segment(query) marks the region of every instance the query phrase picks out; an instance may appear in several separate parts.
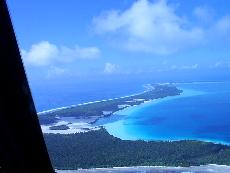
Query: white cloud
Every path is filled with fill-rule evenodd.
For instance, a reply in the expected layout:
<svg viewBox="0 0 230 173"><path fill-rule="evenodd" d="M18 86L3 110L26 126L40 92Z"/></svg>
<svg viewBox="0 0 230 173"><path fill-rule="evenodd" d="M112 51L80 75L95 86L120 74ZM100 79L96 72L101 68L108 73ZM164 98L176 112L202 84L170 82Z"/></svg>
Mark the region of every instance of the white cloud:
<svg viewBox="0 0 230 173"><path fill-rule="evenodd" d="M93 23L94 23L95 31L102 34L108 33L113 34L117 34L124 39L120 41L123 47L124 48L133 51L148 52L158 54L169 54L193 45L201 42L204 36L204 32L201 28L197 27L190 27L187 21L183 18L179 16L175 13L175 9L168 4L166 0L160 0L155 2L151 2L147 0L138 0L128 9L124 11L109 11L99 16L94 18Z"/></svg>
<svg viewBox="0 0 230 173"><path fill-rule="evenodd" d="M67 63L72 62L77 59L92 59L96 58L100 56L100 50L96 47L87 47L83 48L76 45L75 48L69 48L65 46L59 47L47 41L42 41L40 42L35 44L31 46L31 48L27 51L23 49L21 50L22 58L26 65L39 66L48 66L53 65L57 63Z"/></svg>
<svg viewBox="0 0 230 173"><path fill-rule="evenodd" d="M120 71L119 68L119 66L115 64L110 63L106 63L104 69L104 73L108 74L112 74L116 73Z"/></svg>
<svg viewBox="0 0 230 173"><path fill-rule="evenodd" d="M59 51L56 45L50 44L50 43L46 41L43 41L37 44L32 45L29 51L23 50L21 50L21 52L24 62L30 64L40 66L44 66L48 65L58 56L59 52Z"/></svg>
<svg viewBox="0 0 230 173"><path fill-rule="evenodd" d="M113 10L105 12L93 19L94 31L100 35L110 36L110 42L115 42L115 45L129 51L143 52L157 54L161 55L170 54L183 50L200 46L221 43L224 41L230 41L230 16L226 15L214 20L214 11L210 8L206 6L199 6L194 9L193 13L202 23L188 20L192 17L178 15L175 6L169 4L167 0L158 0L154 1L146 0L136 0L130 7L123 11ZM206 25L204 26L205 21Z"/></svg>

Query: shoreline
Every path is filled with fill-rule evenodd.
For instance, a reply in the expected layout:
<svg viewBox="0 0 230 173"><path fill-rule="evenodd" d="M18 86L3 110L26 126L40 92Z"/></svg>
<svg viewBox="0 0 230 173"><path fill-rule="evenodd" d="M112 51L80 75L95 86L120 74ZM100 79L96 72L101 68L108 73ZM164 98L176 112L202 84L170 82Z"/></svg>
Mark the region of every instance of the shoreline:
<svg viewBox="0 0 230 173"><path fill-rule="evenodd" d="M176 96L180 95L183 91L179 89L175 86L171 84L147 84L142 86L146 89L141 92L120 97L110 99L106 99L98 101L88 102L76 105L66 106L68 107L62 107L41 112L37 114L41 116L48 114L47 116L51 116L56 119L55 122L45 124L41 124L42 129L44 133L52 133L69 134L74 133L85 132L96 129L99 130L102 125L98 125L97 122L101 119L110 117L110 116L118 114L118 112L123 111L127 109L137 107L141 105L146 104L159 99L171 96ZM91 111L97 111L96 115L89 115L85 116L85 118L81 116L81 113L84 115ZM60 113L59 111L69 111L73 112L73 116L69 115L65 116L62 112ZM87 111L86 112L82 111L81 106L87 106L83 108ZM74 116L74 114L79 114L80 116ZM81 112L78 112L79 109Z"/></svg>
<svg viewBox="0 0 230 173"><path fill-rule="evenodd" d="M82 133L81 134L63 135L45 135L45 140L46 138L48 148L54 149L51 153L54 163L56 169L69 170L97 168L122 168L126 167L149 166L183 167L187 168L190 166L194 166L210 164L226 165L230 165L229 155L230 151L230 146L219 145L200 141L187 141L185 140L177 142L170 142L154 141L148 142L137 140L139 141L133 141L121 140L111 135L104 129L97 131L92 131L86 134ZM65 158L62 163L56 162L60 156ZM74 159L67 161L69 156ZM84 154L85 159L81 160ZM127 157L123 157L125 152ZM104 159L106 155L107 160Z"/></svg>
<svg viewBox="0 0 230 173"><path fill-rule="evenodd" d="M195 96L205 94L205 92L197 91L198 90L185 89L181 87L176 87L180 90L182 90L182 92L178 95L173 96L169 96L162 98L154 99L141 103L141 104L128 107L125 108L121 110L114 112L113 114L119 115L123 115L130 114L130 112L135 111L137 109L140 109L147 106L152 106L154 104L160 103L165 101L172 100L178 98L184 97ZM129 113L129 109L131 109L130 111ZM193 92L192 94L190 93ZM135 109L133 108L137 108Z"/></svg>
<svg viewBox="0 0 230 173"><path fill-rule="evenodd" d="M140 172L141 171L161 171L157 173L163 173L163 171L180 171L180 173L183 172L192 172L196 171L198 173L221 173L230 172L230 166L226 165L210 164L206 164L208 165L204 165L194 166L185 167L177 166L179 167L167 166L138 166L120 167L102 168L94 168L86 169L68 170L64 170L56 169L54 170L58 172L56 173L87 173L94 172L94 173L98 171L107 173L108 172L116 172L120 171L125 172L136 171Z"/></svg>
<svg viewBox="0 0 230 173"><path fill-rule="evenodd" d="M230 81L208 81L204 82L175 82L171 83L176 85L179 84L212 84L225 83L230 83Z"/></svg>
<svg viewBox="0 0 230 173"><path fill-rule="evenodd" d="M65 117L60 118L60 119L57 123L53 124L45 125L41 125L43 132L44 133L65 134L82 133L87 132L93 130L98 130L102 128L102 127L105 128L108 133L121 139L122 140L134 140L155 141L169 141L171 142L185 140L193 140L197 141L210 142L216 144L220 144L230 146L230 143L224 141L208 139L200 138L177 138L170 140L162 138L154 139L150 139L134 138L127 137L129 138L125 138L121 136L114 134L111 130L107 128L107 124L111 124L111 122L107 122L106 124L106 119L110 117L118 115L119 116L126 116L130 114L130 112L135 112L135 111L143 108L144 107L159 103L165 101L178 98L179 97L186 97L204 94L207 92L197 91L198 90L185 89L181 87L175 87L177 88L182 91L182 92L177 95L172 96L168 96L161 98L156 99L152 99L147 101L143 99L143 102L137 105L130 105L123 108L108 115L104 114L104 116L99 117L94 120L89 122L88 119L83 119L79 121L78 122L76 118L76 122L71 122L65 121ZM146 92L149 90L145 90L145 91L138 93L120 97L112 99L103 100L99 101L89 102L76 105L78 106L101 102L105 102L107 101L125 98L135 96ZM58 125L68 125L68 129L64 130L53 130L49 128L55 126L60 126ZM67 109L73 107L72 104L71 106L54 109L46 111L44 112L57 111L55 110ZM121 120L118 119L113 122L113 119L112 122L113 123ZM105 120L104 124L103 120ZM99 120L99 124L97 124L98 122Z"/></svg>
<svg viewBox="0 0 230 173"><path fill-rule="evenodd" d="M102 126L100 125L95 125L99 119L104 118L106 118L114 114L115 112L111 113L108 115L104 113L103 112L103 117L99 117L92 121L88 122L85 120L74 122L69 122L65 121L65 117L59 118L61 117L56 117L60 120L58 122L51 124L47 124L45 125L41 124L41 126L43 133L64 134L82 133L87 132L93 130L98 130L102 128ZM127 98L132 97L134 97L145 93L151 90L154 90L154 87L150 84L145 84L144 86L143 84L144 91L128 95L124 96L107 99L100 100L82 103L74 105L66 106L61 107L39 112L37 114L40 116L44 115L48 113L54 113L57 111L68 109L80 106L94 104L94 103L98 103L110 101ZM49 128L56 126L60 126L62 125L68 125L68 129L64 130L52 130ZM127 108L127 107L123 107L125 108L121 108L121 110L115 111L117 112ZM133 106L128 105L128 107L133 107ZM79 126L77 129L76 126Z"/></svg>
<svg viewBox="0 0 230 173"><path fill-rule="evenodd" d="M149 101L142 103L138 105L131 106L115 112L110 116L118 115L123 116L127 116L133 112L137 111L140 109L157 104L162 102L179 98L184 97L194 96L206 94L206 92L189 89L185 89L181 87L176 87L179 89L183 91L183 92L178 95L174 96L169 96L162 98L157 99L153 99ZM201 138L178 138L173 140L169 140L166 138L151 139L131 138L132 137L125 138L114 135L107 127L106 129L106 124L102 124L101 126L103 126L106 130L108 133L121 139L122 140L134 140L153 141L158 141L167 142L165 141L174 142L186 140L191 141L198 141L216 144L227 145L225 146L230 146L230 143L224 141L218 140L207 139ZM109 122L108 124L110 124ZM100 119L99 120L100 122Z"/></svg>
<svg viewBox="0 0 230 173"><path fill-rule="evenodd" d="M41 115L47 113L54 112L60 110L71 108L73 107L85 105L95 103L106 101L109 101L119 99L125 98L129 97L134 96L145 93L146 92L149 90L147 87L152 84L143 84L143 88L147 88L144 91L129 95L127 95L119 97L112 98L99 100L87 102L65 106L55 108L51 108L47 110L37 112L38 115ZM169 85L174 84L172 85L185 84L209 84L210 82L210 84L214 83L212 84L219 83L223 83L230 82L230 81L210 81L206 82L173 82L157 83L155 84L162 85Z"/></svg>
<svg viewBox="0 0 230 173"><path fill-rule="evenodd" d="M144 91L137 93L129 95L118 97L107 99L93 101L81 103L74 105L60 107L46 110L44 111L37 112L38 115L46 114L47 113L51 113L57 111L71 108L79 106L87 105L90 104L103 102L115 100L120 99L126 98L134 96L138 96L138 95L146 93L149 90L144 90Z"/></svg>

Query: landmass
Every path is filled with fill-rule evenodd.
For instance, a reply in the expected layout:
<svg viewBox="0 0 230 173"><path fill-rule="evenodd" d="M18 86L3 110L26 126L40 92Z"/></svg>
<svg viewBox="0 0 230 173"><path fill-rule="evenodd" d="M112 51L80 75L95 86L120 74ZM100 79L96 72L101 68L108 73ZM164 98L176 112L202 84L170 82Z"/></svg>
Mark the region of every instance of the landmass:
<svg viewBox="0 0 230 173"><path fill-rule="evenodd" d="M66 125L56 125L58 126L52 126L48 128L51 130L66 130L70 128Z"/></svg>
<svg viewBox="0 0 230 173"><path fill-rule="evenodd" d="M169 96L173 96L181 94L182 90L177 89L174 85L168 84L155 84L151 85L145 85L146 90L141 93L136 94L124 97L99 101L67 107L65 108L47 111L39 113L39 119L42 126L43 133L61 133L66 134L71 133L84 132L92 130L97 130L101 127L95 127L95 123L101 118L110 116L120 110L127 108L127 107L139 105L156 99L163 98ZM63 127L66 127L64 132Z"/></svg>
<svg viewBox="0 0 230 173"><path fill-rule="evenodd" d="M147 141L139 140L135 141L127 140L122 140L111 135L103 127L94 125L100 118L104 118L113 115L118 111L126 108L132 106L143 104L152 100L162 98L169 96L175 96L183 93L173 85L167 84L161 85L157 84L155 85L149 85L147 89L141 93L129 96L113 99L105 100L58 109L44 112L39 114L39 118L42 125L42 128L52 163L56 169L74 170L82 168L86 169L91 168L104 168L138 166L170 166L183 167L205 165L209 164L230 165L230 146L221 144L215 144L210 142L206 142L193 140L169 141Z"/></svg>
<svg viewBox="0 0 230 173"><path fill-rule="evenodd" d="M100 130L92 131L81 133L62 135L64 134L44 134L45 139L52 162L55 168L60 169L70 169L74 170L82 168L105 168L112 167L145 166L177 166L183 167L204 165L209 164L230 165L230 146L199 141L191 140L176 141L172 142L168 141L144 141L140 140L136 141L126 140L122 140L109 134L105 129L101 128Z"/></svg>
<svg viewBox="0 0 230 173"><path fill-rule="evenodd" d="M125 167L105 168L98 168L88 169L70 170L56 170L57 173L112 173L110 172L115 173L140 173L226 173L230 172L230 166L222 165L203 165L201 166L181 167L171 167L151 166L145 166L129 167Z"/></svg>

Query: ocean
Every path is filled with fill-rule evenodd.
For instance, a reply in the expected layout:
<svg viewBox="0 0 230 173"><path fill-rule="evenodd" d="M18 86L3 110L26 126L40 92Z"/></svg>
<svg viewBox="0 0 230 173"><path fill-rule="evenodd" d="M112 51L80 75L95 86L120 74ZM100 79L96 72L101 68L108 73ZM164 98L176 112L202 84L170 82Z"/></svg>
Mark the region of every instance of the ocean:
<svg viewBox="0 0 230 173"><path fill-rule="evenodd" d="M74 105L95 101L114 98L125 96L137 93L143 92L144 88L143 86L144 82L139 81L109 80L104 81L78 81L62 82L56 83L51 81L44 84L43 83L35 84L31 83L31 88L32 94L37 112L40 112L52 109Z"/></svg>
<svg viewBox="0 0 230 173"><path fill-rule="evenodd" d="M177 87L183 90L183 93L179 96L174 96L152 101L152 102L138 106L128 108L118 112L110 118L100 120L98 124L104 125L109 133L124 140L161 140L165 141L184 140L200 140L221 143L230 144L230 82L200 82L195 83L184 83L176 84Z"/></svg>
<svg viewBox="0 0 230 173"><path fill-rule="evenodd" d="M103 125L111 135L127 140L162 140L167 141L192 139L196 140L213 141L211 142L230 144L230 82L195 82L191 83L176 83L175 85L184 91L180 96L173 96L155 100L151 102L137 106L131 107L120 111L108 118L99 120L96 125ZM43 85L34 87L32 85L32 92L36 107L38 112L60 107L74 105L87 102L124 96L140 92L144 90L143 84L147 84L147 81L124 81L120 82L110 80L112 81L103 83L99 82L95 83L89 82L72 82L71 85L60 85L52 84L48 86Z"/></svg>

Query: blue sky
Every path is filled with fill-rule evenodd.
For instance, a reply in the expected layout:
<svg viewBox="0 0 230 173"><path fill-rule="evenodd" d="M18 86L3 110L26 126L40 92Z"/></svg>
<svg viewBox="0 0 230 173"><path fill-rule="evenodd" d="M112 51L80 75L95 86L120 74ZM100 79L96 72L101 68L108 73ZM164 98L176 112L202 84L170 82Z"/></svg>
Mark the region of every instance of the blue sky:
<svg viewBox="0 0 230 173"><path fill-rule="evenodd" d="M24 63L30 79L35 80L65 79L68 77L85 78L108 77L128 75L168 75L172 77L179 74L190 74L196 77L203 76L222 76L222 78L227 78L230 71L230 6L226 0L124 0L99 0L95 1L89 0L35 0L31 1L27 0L8 0L9 7Z"/></svg>

